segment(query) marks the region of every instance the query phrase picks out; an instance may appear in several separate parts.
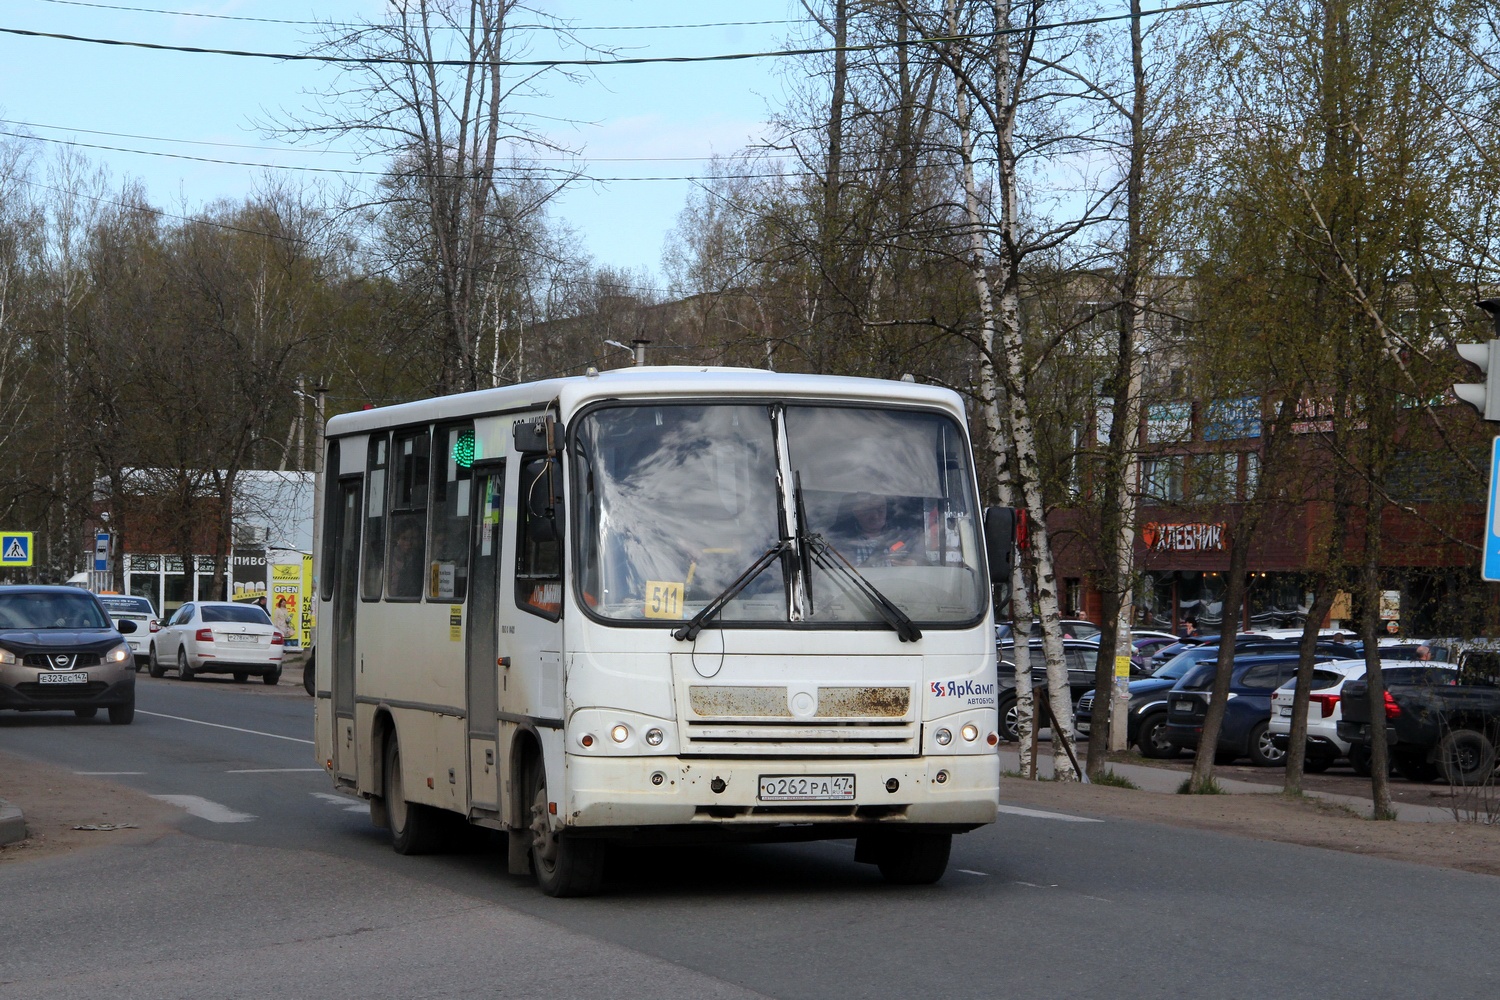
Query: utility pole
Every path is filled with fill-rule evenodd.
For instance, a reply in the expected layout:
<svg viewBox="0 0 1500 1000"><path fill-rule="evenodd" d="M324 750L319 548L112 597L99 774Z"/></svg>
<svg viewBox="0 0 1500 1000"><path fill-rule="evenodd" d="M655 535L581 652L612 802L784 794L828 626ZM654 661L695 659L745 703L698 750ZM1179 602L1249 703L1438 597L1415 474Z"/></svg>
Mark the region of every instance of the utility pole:
<svg viewBox="0 0 1500 1000"><path fill-rule="evenodd" d="M305 459L305 412L306 408L305 377L300 375L297 378L297 391L298 407L296 421L297 462L296 467L299 471L307 470Z"/></svg>

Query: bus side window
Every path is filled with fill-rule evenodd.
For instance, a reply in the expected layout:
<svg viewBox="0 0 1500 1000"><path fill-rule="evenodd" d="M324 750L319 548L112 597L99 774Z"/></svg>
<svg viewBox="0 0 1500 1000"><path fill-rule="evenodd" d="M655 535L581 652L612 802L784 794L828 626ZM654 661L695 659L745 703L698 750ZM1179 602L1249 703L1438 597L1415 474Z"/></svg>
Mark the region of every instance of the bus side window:
<svg viewBox="0 0 1500 1000"><path fill-rule="evenodd" d="M521 470L517 525L516 601L519 608L554 620L560 618L562 605L562 551L564 515L562 499L561 466L555 459L535 458L525 462Z"/></svg>
<svg viewBox="0 0 1500 1000"><path fill-rule="evenodd" d="M428 596L433 599L461 601L466 597L469 550L468 528L470 515L472 472L475 440L472 422L438 428L436 440L442 451L433 463L431 548Z"/></svg>
<svg viewBox="0 0 1500 1000"><path fill-rule="evenodd" d="M318 578L319 597L323 601L331 601L333 593L333 568L336 549L335 527L338 523L339 506L333 494L325 492L323 516L322 551L319 555ZM340 441L332 440L326 444L325 469L333 470L333 481L337 480L340 458Z"/></svg>
<svg viewBox="0 0 1500 1000"><path fill-rule="evenodd" d="M430 432L427 427L418 430L398 432L393 439L390 500L389 505L390 538L386 570L386 597L391 600L420 600L427 566L425 561L429 476Z"/></svg>
<svg viewBox="0 0 1500 1000"><path fill-rule="evenodd" d="M366 506L361 594L362 598L369 601L380 600L382 593L386 537L385 526L386 484L389 442L386 434L373 434L369 440L365 497Z"/></svg>

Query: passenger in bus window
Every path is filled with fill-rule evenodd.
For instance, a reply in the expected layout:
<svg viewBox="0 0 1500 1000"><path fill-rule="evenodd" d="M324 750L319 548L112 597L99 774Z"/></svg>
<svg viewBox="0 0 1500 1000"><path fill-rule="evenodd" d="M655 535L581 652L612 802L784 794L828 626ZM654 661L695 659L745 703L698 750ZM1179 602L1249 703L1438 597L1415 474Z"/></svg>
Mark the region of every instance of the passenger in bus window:
<svg viewBox="0 0 1500 1000"><path fill-rule="evenodd" d="M421 525L414 521L405 521L397 531L393 546L391 558L389 596L407 598L420 596L423 578Z"/></svg>
<svg viewBox="0 0 1500 1000"><path fill-rule="evenodd" d="M836 522L834 531L839 547L855 566L880 566L909 565L917 561L917 542L919 534L916 530L905 530L897 518L892 517L891 498L869 493L855 493L844 502L844 514Z"/></svg>

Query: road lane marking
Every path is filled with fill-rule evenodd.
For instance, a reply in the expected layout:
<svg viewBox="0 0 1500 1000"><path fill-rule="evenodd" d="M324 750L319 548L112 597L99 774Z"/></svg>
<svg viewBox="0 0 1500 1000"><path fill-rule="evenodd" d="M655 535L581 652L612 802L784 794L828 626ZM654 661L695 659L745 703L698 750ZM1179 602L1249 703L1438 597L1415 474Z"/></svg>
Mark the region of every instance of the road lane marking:
<svg viewBox="0 0 1500 1000"><path fill-rule="evenodd" d="M247 769L229 770L224 773L231 774L250 774L273 773L323 773L324 768L280 768L258 769Z"/></svg>
<svg viewBox="0 0 1500 1000"><path fill-rule="evenodd" d="M977 876L988 877L988 873L967 869L956 869L960 872Z"/></svg>
<svg viewBox="0 0 1500 1000"><path fill-rule="evenodd" d="M169 803L182 809L194 816L215 823L241 823L255 820L254 815L239 812L221 804L194 795L153 795L152 798Z"/></svg>
<svg viewBox="0 0 1500 1000"><path fill-rule="evenodd" d="M1068 822L1091 823L1103 823L1103 820L1031 809L1015 806L1000 805L997 810L1002 813L1040 819L1048 819Z"/></svg>
<svg viewBox="0 0 1500 1000"><path fill-rule="evenodd" d="M349 812L365 813L369 807L364 803L351 801L347 796L330 793L310 793L314 797L338 807Z"/></svg>
<svg viewBox="0 0 1500 1000"><path fill-rule="evenodd" d="M141 776L147 772L133 771L75 771L73 774L83 776Z"/></svg>
<svg viewBox="0 0 1500 1000"><path fill-rule="evenodd" d="M315 745L313 740L292 737L220 724L160 713L151 712L137 709L138 714L180 721L229 730L253 735L257 735L310 745Z"/></svg>

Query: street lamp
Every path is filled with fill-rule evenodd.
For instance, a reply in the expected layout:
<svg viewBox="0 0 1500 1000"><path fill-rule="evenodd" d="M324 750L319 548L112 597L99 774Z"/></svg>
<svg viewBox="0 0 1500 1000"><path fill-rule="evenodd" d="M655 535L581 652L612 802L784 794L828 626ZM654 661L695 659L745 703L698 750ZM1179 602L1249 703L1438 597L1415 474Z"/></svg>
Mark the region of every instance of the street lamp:
<svg viewBox="0 0 1500 1000"><path fill-rule="evenodd" d="M633 347L615 340L607 339L602 342L608 345L618 347L633 354L635 366L641 366L645 365L645 348L652 342L648 339L637 338L632 341Z"/></svg>

